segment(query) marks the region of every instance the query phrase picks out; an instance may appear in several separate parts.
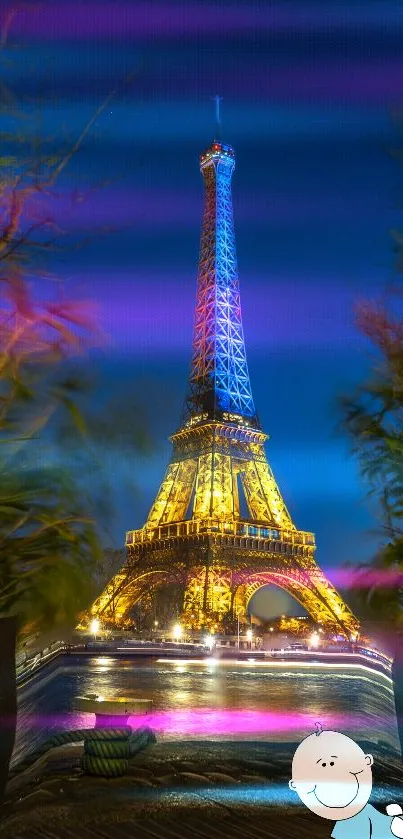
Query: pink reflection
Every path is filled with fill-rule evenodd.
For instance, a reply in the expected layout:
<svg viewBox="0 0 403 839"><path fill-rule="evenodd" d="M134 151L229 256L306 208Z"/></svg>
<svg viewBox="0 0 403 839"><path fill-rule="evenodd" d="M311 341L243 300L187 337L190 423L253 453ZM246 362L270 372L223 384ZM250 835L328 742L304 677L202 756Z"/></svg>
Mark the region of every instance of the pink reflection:
<svg viewBox="0 0 403 839"><path fill-rule="evenodd" d="M359 727L368 727L368 720L351 715L307 713L298 714L261 710L211 709L191 709L159 711L149 716L147 722L157 733L169 735L179 735L191 737L232 736L236 737L253 735L262 739L284 740L297 738L307 731L314 730L315 721L320 717L324 728L330 728L338 730L355 730ZM130 723L133 727L137 725L137 719L131 718Z"/></svg>
<svg viewBox="0 0 403 839"><path fill-rule="evenodd" d="M247 736L280 741L297 740L315 727L315 722L320 721L324 727L336 730L368 733L371 725L370 719L364 716L351 713L337 714L314 712L306 713L289 713L282 711L252 710L217 708L185 708L160 710L146 716L133 716L129 718L129 724L133 729L145 725L150 726L157 734L169 737L180 736L185 738L238 737ZM23 725L35 729L47 729L51 728L55 731L93 727L95 719L93 714L76 714L72 713L61 716L33 717L24 716ZM379 730L386 726L386 719L384 724L379 720Z"/></svg>
<svg viewBox="0 0 403 839"><path fill-rule="evenodd" d="M96 299L102 313L102 326L108 335L114 335L114 345L117 351L138 352L147 347L153 352L171 352L178 348L188 348L191 337L189 314L195 304L196 268L192 282L185 276L156 275L147 279L137 274L76 275L77 284L81 283L87 296ZM263 283L260 277L249 278L243 290L243 299L245 322L254 316L254 328L248 330L248 342L252 349L270 346L309 345L328 346L330 340L335 346L358 340L344 314L353 305L350 291L341 291L337 283L329 281L326 289L322 289L319 296L317 283L305 281L302 291L295 280L285 281L281 278ZM269 306L273 318L269 337L265 320L258 315L255 301L258 297L263 308ZM151 282L152 286L152 307L149 302ZM315 323L314 333L308 324Z"/></svg>
<svg viewBox="0 0 403 839"><path fill-rule="evenodd" d="M379 586L387 588L395 588L399 583L402 584L403 575L401 571L397 571L394 569L380 569L372 568L359 570L355 569L332 568L334 569L328 569L328 574L335 586L342 588L370 588L373 586Z"/></svg>

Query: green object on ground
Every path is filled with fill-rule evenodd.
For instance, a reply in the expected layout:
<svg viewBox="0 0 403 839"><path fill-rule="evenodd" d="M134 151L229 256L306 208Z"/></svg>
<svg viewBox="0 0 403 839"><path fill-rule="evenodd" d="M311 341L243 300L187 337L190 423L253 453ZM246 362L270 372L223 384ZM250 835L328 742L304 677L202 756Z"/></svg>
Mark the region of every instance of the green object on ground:
<svg viewBox="0 0 403 839"><path fill-rule="evenodd" d="M116 757L98 757L85 753L82 758L81 765L86 774L105 778L120 777L127 771L129 764L128 759Z"/></svg>
<svg viewBox="0 0 403 839"><path fill-rule="evenodd" d="M103 777L119 777L125 774L128 768L128 758L147 746L149 742L155 742L155 737L152 731L146 727L133 732L131 728L122 729L123 734L106 739L99 736L99 731L103 733L109 729L95 729L86 737L84 744L84 753L81 764L84 771L88 774Z"/></svg>
<svg viewBox="0 0 403 839"><path fill-rule="evenodd" d="M109 757L114 757L129 758L130 754L130 751L128 739L124 740L99 740L87 738L84 742L84 749L85 755L108 758Z"/></svg>
<svg viewBox="0 0 403 839"><path fill-rule="evenodd" d="M92 728L61 732L47 741L38 749L29 755L10 772L10 778L15 776L26 770L51 749L65 744L84 741L84 753L82 761L82 768L86 773L106 777L118 777L124 774L128 767L128 757L132 757L152 743L156 742L156 738L152 730L146 726L134 731L128 726L122 728Z"/></svg>

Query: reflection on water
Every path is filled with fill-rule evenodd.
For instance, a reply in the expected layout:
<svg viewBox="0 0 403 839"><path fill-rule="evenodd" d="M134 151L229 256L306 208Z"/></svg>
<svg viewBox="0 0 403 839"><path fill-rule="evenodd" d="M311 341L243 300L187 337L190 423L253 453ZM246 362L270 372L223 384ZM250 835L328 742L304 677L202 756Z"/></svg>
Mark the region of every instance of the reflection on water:
<svg viewBox="0 0 403 839"><path fill-rule="evenodd" d="M238 738L298 741L314 730L314 723L319 720L324 727L341 730L357 739L384 740L395 750L399 750L391 680L366 668L349 667L343 670L330 665L316 668L311 666L299 668L286 663L276 667L251 663L203 661L125 660L97 656L85 657L64 656L46 674L37 677L19 691L19 721L13 763L32 750L53 733L64 729L93 726L94 715L72 713L74 696L95 692L105 697L122 696L153 699L155 711L146 720L160 735L169 738ZM133 717L130 724L137 724Z"/></svg>

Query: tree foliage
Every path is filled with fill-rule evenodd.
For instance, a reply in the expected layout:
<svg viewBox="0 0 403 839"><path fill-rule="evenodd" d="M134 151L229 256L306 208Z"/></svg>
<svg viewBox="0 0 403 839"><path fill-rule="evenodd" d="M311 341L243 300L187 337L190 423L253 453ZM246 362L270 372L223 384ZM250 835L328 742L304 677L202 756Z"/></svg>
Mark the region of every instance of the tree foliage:
<svg viewBox="0 0 403 839"><path fill-rule="evenodd" d="M373 561L360 567L356 575L353 594L349 596L350 604L355 597L361 616L382 618L393 625L401 625L403 618L402 600L403 578L403 324L400 295L393 293L386 303L367 303L360 306L357 315L357 323L360 330L372 343L372 361L370 376L352 395L342 400L344 424L352 442L353 450L358 459L361 474L369 492L378 502L382 525L382 546ZM390 570L389 581L383 577L383 584L372 571Z"/></svg>
<svg viewBox="0 0 403 839"><path fill-rule="evenodd" d="M76 140L66 144L63 138L43 139L40 145L17 132L2 135L3 146L10 148L0 161L0 615L19 614L21 629L40 629L74 620L74 616L88 605L93 594L94 570L102 555L93 494L90 486L80 479L84 471L103 471L95 450L106 446L136 449L144 443L146 436L140 422L133 424L131 405L115 405L120 420L116 424L112 413L99 415L90 404L93 388L77 362L102 341L93 302L73 297L52 272L52 260L55 250L72 244L57 225L52 210L57 200L57 184L70 161L82 145L95 120L110 101L109 96L95 112ZM12 16L7 16L0 39L0 50L4 48Z"/></svg>
<svg viewBox="0 0 403 839"><path fill-rule="evenodd" d="M388 309L386 305L366 303L358 309L357 324L362 333L369 338L375 351L370 376L351 398L344 399L345 425L353 441L354 450L358 456L363 476L371 491L376 494L383 508L385 524L391 533L396 529L402 534L401 523L403 516L403 321L397 305Z"/></svg>

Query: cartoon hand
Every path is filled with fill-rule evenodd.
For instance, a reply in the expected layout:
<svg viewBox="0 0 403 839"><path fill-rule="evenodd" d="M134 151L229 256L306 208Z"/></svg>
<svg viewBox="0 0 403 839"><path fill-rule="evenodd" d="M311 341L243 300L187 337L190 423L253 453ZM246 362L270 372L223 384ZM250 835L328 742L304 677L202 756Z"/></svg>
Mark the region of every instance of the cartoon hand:
<svg viewBox="0 0 403 839"><path fill-rule="evenodd" d="M399 817L403 815L403 811L400 805L396 804L390 804L386 806L386 811L389 816L394 816L391 825L391 829L393 836L403 839L403 819Z"/></svg>

